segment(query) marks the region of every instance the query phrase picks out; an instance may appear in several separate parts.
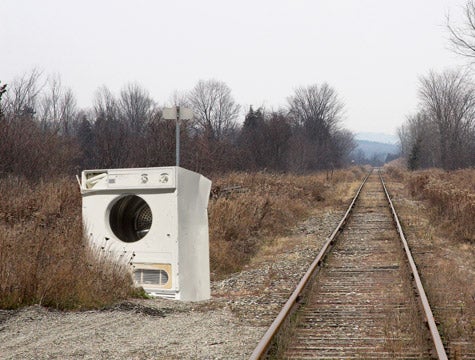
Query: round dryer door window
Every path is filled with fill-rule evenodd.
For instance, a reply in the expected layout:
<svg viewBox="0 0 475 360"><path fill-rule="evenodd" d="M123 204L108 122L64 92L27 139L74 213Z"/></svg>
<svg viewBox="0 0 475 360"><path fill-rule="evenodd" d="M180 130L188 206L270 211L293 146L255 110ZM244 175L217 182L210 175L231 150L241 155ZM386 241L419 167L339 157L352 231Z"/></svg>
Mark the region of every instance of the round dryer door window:
<svg viewBox="0 0 475 360"><path fill-rule="evenodd" d="M116 237L125 242L134 242L143 238L150 230L152 223L152 213L150 207L141 197L134 195L126 195L128 196L121 197L111 208L109 217L110 227Z"/></svg>

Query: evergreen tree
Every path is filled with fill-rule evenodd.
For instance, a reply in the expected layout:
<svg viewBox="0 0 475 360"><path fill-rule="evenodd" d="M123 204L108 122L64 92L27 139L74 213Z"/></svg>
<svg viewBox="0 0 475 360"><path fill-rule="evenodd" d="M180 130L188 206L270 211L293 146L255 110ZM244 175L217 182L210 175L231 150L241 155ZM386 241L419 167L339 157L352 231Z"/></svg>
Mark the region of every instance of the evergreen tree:
<svg viewBox="0 0 475 360"><path fill-rule="evenodd" d="M76 136L81 150L81 156L80 163L83 168L91 168L96 166L95 151L94 134L93 127L91 123L87 118L86 114L82 114L81 118L78 125L76 132Z"/></svg>
<svg viewBox="0 0 475 360"><path fill-rule="evenodd" d="M268 161L267 151L268 147L268 139L266 135L267 131L267 125L265 121L264 115L261 109L254 111L251 106L243 125L239 139L239 144L243 153L244 167L251 169L260 169L265 168Z"/></svg>
<svg viewBox="0 0 475 360"><path fill-rule="evenodd" d="M416 170L420 167L421 155L421 146L422 140L420 136L418 136L411 149L408 160L408 168L411 170Z"/></svg>

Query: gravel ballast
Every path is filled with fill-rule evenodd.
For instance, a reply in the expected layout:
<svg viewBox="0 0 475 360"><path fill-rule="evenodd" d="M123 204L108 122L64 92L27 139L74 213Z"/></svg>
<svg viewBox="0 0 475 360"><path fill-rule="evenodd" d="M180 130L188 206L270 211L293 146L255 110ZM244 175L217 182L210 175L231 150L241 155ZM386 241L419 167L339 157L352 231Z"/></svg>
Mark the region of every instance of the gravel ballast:
<svg viewBox="0 0 475 360"><path fill-rule="evenodd" d="M65 312L46 309L40 306L32 306L16 311L0 310L0 359L208 359L247 359L258 342L291 293L322 245L344 213L318 210L307 220L292 230L290 235L276 240L260 257L241 272L232 275L223 280L212 282L212 299L201 302L184 302L161 299L127 301L108 309L92 311Z"/></svg>

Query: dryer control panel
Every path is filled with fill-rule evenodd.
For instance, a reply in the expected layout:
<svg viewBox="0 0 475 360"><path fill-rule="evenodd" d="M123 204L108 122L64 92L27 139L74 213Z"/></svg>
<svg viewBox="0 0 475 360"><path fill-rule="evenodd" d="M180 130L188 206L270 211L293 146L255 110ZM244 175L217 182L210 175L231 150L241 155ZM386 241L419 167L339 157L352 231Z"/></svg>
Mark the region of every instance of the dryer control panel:
<svg viewBox="0 0 475 360"><path fill-rule="evenodd" d="M81 192L86 192L96 190L115 189L144 189L151 188L174 189L176 186L175 168L171 167L145 168L121 169L97 170L86 170L82 172L81 181Z"/></svg>

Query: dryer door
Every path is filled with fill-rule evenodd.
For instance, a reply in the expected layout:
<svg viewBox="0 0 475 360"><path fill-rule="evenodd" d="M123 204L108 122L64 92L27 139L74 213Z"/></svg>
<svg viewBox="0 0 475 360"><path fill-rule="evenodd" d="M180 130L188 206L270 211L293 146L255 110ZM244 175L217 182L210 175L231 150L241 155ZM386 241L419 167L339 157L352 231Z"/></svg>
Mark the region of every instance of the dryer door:
<svg viewBox="0 0 475 360"><path fill-rule="evenodd" d="M109 224L112 231L116 237L122 241L129 243L137 241L146 236L150 229L153 221L151 209L145 200L138 196L134 195L126 195L118 199L111 208L109 216Z"/></svg>

